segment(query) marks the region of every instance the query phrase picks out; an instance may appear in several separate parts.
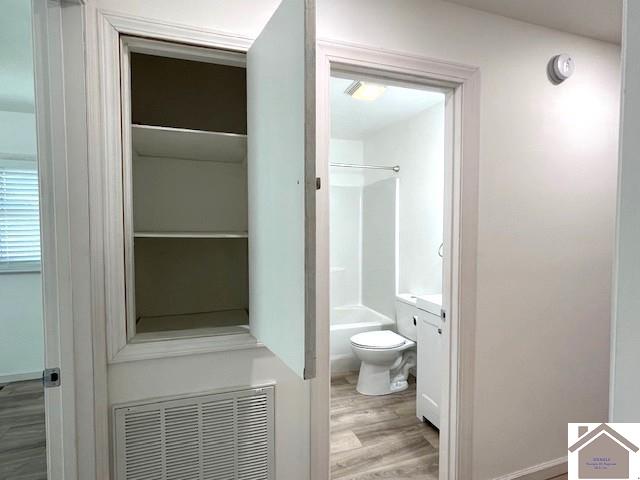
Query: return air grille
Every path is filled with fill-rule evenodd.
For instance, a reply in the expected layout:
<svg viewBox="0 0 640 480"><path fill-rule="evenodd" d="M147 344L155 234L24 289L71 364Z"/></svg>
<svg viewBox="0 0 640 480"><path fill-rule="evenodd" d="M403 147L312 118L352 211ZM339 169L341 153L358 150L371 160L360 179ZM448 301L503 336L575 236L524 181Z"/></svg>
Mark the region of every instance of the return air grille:
<svg viewBox="0 0 640 480"><path fill-rule="evenodd" d="M262 388L114 407L116 467L117 480L274 480L274 436L273 387Z"/></svg>

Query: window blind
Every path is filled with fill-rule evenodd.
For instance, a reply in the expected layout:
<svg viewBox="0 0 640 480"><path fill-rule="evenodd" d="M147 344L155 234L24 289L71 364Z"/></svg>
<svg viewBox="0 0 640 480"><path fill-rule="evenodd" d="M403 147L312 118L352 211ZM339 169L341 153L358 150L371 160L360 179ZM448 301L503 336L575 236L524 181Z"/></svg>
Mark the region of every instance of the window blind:
<svg viewBox="0 0 640 480"><path fill-rule="evenodd" d="M39 268L41 254L40 248L39 202L38 179L36 167L4 167L0 165L0 270L27 270Z"/></svg>

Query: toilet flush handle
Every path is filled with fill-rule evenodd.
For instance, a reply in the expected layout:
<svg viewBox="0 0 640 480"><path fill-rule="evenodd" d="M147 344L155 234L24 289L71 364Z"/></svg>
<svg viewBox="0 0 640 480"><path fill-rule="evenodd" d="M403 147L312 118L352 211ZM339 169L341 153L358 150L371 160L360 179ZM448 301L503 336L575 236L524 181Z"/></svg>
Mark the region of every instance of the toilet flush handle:
<svg viewBox="0 0 640 480"><path fill-rule="evenodd" d="M417 326L417 322L418 318L415 314L413 317L413 322L414 326Z"/></svg>

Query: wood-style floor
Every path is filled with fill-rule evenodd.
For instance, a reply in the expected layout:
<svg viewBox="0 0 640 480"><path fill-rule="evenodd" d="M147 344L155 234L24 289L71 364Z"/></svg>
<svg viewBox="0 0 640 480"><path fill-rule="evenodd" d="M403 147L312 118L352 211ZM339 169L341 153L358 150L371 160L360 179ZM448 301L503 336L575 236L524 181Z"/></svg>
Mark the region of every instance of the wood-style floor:
<svg viewBox="0 0 640 480"><path fill-rule="evenodd" d="M46 480L46 443L44 405L44 390L40 380L11 383L0 387L0 480Z"/></svg>
<svg viewBox="0 0 640 480"><path fill-rule="evenodd" d="M404 392L382 396L364 396L356 392L357 373L332 378L331 413L331 475L333 480L373 480L377 479L400 480L438 480L438 459L439 437L438 431L431 425L419 421L416 416L416 390L415 381L411 378L409 388Z"/></svg>

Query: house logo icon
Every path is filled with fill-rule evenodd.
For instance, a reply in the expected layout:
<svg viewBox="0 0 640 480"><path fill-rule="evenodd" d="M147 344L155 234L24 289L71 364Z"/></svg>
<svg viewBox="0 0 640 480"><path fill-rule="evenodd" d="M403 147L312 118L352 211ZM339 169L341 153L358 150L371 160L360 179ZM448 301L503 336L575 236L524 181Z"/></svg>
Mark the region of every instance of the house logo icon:
<svg viewBox="0 0 640 480"><path fill-rule="evenodd" d="M640 479L638 447L629 438L633 438L637 443L640 438L640 424L594 424L589 425L579 424L569 424L569 438L571 442L573 432L574 443L569 445L569 479L587 480L591 479L636 480ZM618 425L622 425L624 428L616 428ZM625 435L621 434L621 430L625 430ZM625 428L633 425L636 428ZM633 436L629 435L626 431L631 432ZM577 440L575 435L577 427Z"/></svg>

